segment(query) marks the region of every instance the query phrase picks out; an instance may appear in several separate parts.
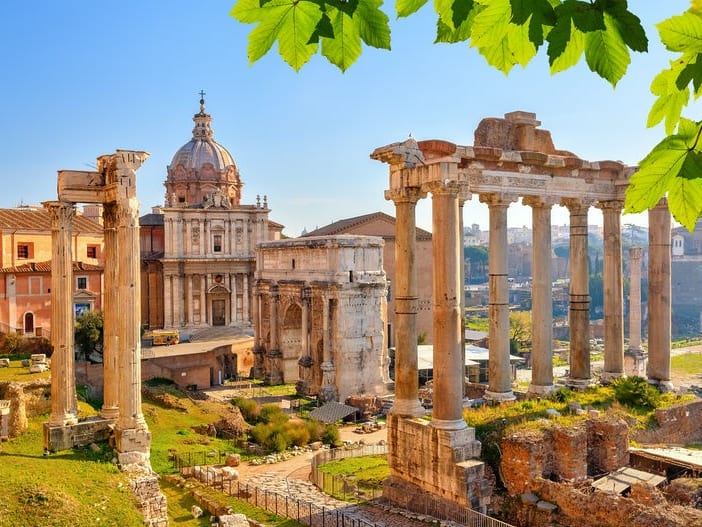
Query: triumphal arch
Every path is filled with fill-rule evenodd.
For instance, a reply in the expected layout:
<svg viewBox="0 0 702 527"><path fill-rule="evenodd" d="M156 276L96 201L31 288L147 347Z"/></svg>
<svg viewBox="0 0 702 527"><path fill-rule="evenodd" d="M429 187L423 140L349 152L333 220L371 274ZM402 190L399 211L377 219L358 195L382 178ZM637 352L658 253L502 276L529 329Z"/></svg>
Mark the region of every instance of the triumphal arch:
<svg viewBox="0 0 702 527"><path fill-rule="evenodd" d="M145 151L118 150L113 154L97 157L97 171L79 171L59 170L58 175L58 200L42 203L50 214L52 223L51 314L51 341L53 348L51 386L51 413L44 429L45 450L58 450L80 444L88 437L102 439L101 434L114 430L114 441L120 465L124 470L150 469L149 454L151 435L142 414L141 397L140 284L139 241L139 204L136 197L136 171L149 156ZM72 258L72 223L76 203L95 203L103 205L105 258L104 285L104 402L99 419L78 423L74 363L74 331Z"/></svg>
<svg viewBox="0 0 702 527"><path fill-rule="evenodd" d="M625 191L636 168L613 161L585 161L569 151L555 149L549 131L540 129L534 113L516 111L499 118L484 118L477 127L473 146L460 146L444 140L417 141L412 138L376 149L370 156L389 165L389 187L384 196L396 204L396 353L395 402L388 419L391 477L384 490L387 498L411 508L423 500L442 499L484 510L490 499L479 456L480 444L463 419L464 363L463 350L462 211L465 201L476 197L489 208L489 379L485 398L497 402L513 400L509 359L509 334L507 220L508 207L519 199L532 209L533 233L532 336L533 340L531 394L544 395L554 389L552 361L551 210L554 205L566 206L570 214L570 372L567 384L573 388L584 387L593 382L589 355L588 210L593 206L602 210L604 235L605 364L602 379L606 381L624 376L623 287L620 223ZM649 212L649 321L648 380L664 388L670 388L670 215L665 200ZM433 412L431 423L416 418L425 413L418 400L417 343L417 291L415 207L418 201L431 193L433 250L434 381Z"/></svg>

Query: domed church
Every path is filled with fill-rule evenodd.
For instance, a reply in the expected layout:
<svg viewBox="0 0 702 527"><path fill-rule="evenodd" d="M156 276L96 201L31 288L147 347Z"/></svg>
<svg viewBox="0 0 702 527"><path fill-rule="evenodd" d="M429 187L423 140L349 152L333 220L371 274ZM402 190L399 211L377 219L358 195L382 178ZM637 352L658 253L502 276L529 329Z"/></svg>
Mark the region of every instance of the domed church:
<svg viewBox="0 0 702 527"><path fill-rule="evenodd" d="M233 157L227 149L215 141L211 124L212 118L205 110L205 99L200 98L200 111L193 116L194 125L191 139L176 151L167 169L165 203L140 219L142 274L142 321L146 327L202 329L213 326L247 327L252 325L252 300L257 242L280 239L283 226L270 220L267 199L257 196L255 204L242 204L242 181Z"/></svg>

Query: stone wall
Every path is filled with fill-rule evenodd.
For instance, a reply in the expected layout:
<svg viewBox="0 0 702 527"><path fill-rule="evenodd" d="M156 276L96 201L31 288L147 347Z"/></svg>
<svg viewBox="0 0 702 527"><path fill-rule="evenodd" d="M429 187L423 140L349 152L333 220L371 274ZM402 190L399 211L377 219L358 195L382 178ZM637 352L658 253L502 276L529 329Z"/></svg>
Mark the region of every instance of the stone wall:
<svg viewBox="0 0 702 527"><path fill-rule="evenodd" d="M505 437L501 444L502 454L500 464L500 470L503 482L510 494L519 494L531 491L539 478L571 482L579 482L585 480L590 476L613 470L628 464L628 427L624 421L616 419L595 418L573 427L562 427L554 424L537 430L531 429L523 430Z"/></svg>
<svg viewBox="0 0 702 527"><path fill-rule="evenodd" d="M702 398L690 402L666 408L657 409L654 416L660 428L653 430L637 430L633 432L633 437L637 442L650 444L661 443L685 445L694 442L702 441Z"/></svg>
<svg viewBox="0 0 702 527"><path fill-rule="evenodd" d="M474 428L450 431L434 428L428 421L396 417L391 414L388 418L388 438L389 448L388 461L391 471L391 477L384 487L383 495L392 502L414 511L422 499L442 499L479 510L485 510L490 502L491 486L485 475L484 463L479 460L481 445L475 438Z"/></svg>
<svg viewBox="0 0 702 527"><path fill-rule="evenodd" d="M0 383L0 399L11 400L8 431L10 438L24 432L28 426L27 418L49 413L51 409L51 387L49 378L25 383L17 382L6 382Z"/></svg>
<svg viewBox="0 0 702 527"><path fill-rule="evenodd" d="M144 525L148 527L168 527L167 504L165 495L161 493L158 481L158 476L154 475L140 475L130 480L129 484L132 492L139 502L141 511L144 518Z"/></svg>

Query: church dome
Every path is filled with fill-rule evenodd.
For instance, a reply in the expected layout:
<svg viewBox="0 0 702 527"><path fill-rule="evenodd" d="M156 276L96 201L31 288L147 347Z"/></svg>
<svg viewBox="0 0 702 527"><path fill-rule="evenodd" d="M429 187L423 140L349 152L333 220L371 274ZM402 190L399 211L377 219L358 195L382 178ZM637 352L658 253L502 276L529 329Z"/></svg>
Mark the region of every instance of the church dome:
<svg viewBox="0 0 702 527"><path fill-rule="evenodd" d="M192 139L185 144L176 152L167 168L165 207L211 207L214 203L218 207L228 208L239 204L242 184L233 157L227 149L215 141L211 123L212 117L205 112L205 100L200 99L200 112L193 116L194 125Z"/></svg>

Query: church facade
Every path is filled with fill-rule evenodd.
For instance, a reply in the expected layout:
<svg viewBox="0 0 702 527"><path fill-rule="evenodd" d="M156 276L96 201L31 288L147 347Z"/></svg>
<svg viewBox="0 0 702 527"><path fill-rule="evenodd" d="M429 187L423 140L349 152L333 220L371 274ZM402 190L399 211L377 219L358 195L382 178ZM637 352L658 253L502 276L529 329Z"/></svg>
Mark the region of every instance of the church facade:
<svg viewBox="0 0 702 527"><path fill-rule="evenodd" d="M258 197L253 204L241 203L243 182L233 158L227 149L215 141L211 125L212 117L205 112L205 100L200 99L200 113L194 114L193 137L177 151L167 169L164 205L140 219L142 277L142 322L148 328L177 328L200 329L216 326L250 327L252 323L253 280L256 261L255 251L257 243L281 238L282 225L270 221L267 199Z"/></svg>

